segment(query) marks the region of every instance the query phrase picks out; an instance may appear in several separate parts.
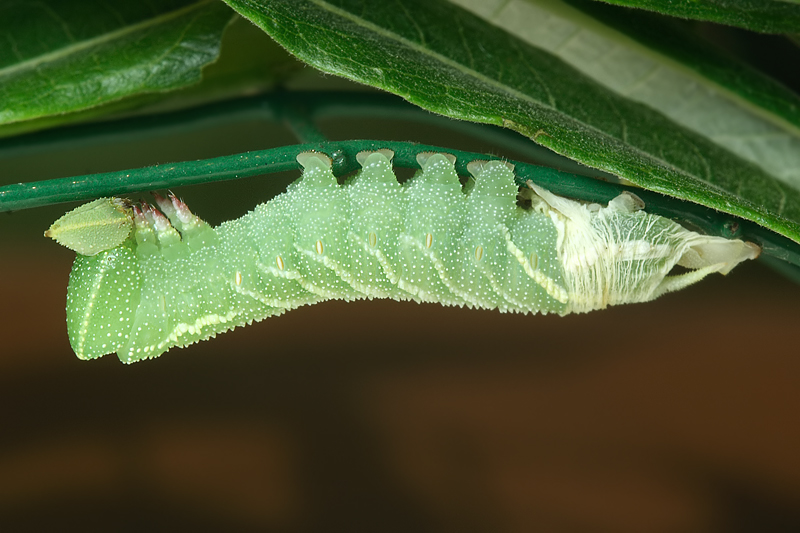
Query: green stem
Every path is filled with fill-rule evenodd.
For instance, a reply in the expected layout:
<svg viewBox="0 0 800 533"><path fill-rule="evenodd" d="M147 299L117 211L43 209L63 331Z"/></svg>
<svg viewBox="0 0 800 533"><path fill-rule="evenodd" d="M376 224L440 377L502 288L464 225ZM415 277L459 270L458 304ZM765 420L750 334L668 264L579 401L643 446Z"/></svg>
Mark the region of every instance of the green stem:
<svg viewBox="0 0 800 533"><path fill-rule="evenodd" d="M395 152L393 163L396 167L417 168L416 155L427 151L452 153L457 158L456 169L460 175L467 175L467 164L475 160L495 158L487 155L407 142L363 140L308 143L203 160L166 164L136 169L11 185L0 188L0 211L17 210L65 202L158 189L229 180L301 168L295 159L298 153L313 150L325 153L332 158L334 171L339 177L359 169L356 159L357 152L387 148ZM708 234L730 238L737 237L752 241L762 246L766 255L800 266L800 245L753 223L718 213L702 206L685 202L650 191L631 188L528 163L513 161L518 182L522 187L529 180L559 195L580 200L606 203L626 189L644 199L649 211L691 225Z"/></svg>

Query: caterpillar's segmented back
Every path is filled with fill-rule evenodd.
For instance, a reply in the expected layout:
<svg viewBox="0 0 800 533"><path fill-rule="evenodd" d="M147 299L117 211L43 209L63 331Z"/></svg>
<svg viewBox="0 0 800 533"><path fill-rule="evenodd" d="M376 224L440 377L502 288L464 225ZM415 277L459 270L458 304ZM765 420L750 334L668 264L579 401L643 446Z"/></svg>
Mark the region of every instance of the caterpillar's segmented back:
<svg viewBox="0 0 800 533"><path fill-rule="evenodd" d="M99 199L91 209L79 208L58 220L59 228L76 228L76 235L62 229L65 241L81 243L80 253L76 259L68 286L67 319L70 342L79 358L90 359L114 352L126 363L156 357L173 346L183 346L300 306L330 299L390 298L513 311L566 314L602 308L611 304L646 301L695 282L711 272L726 273L739 262L759 255L757 245L694 233L665 218L643 212L639 198L625 192L604 207L561 198L531 183L523 193L532 206L519 206L513 168L501 161L474 162L468 167L475 177L464 192L449 155L424 153L418 157L422 170L404 185L398 183L391 166L391 151L360 153L361 173L339 187L326 155L309 152L297 156L304 169L302 177L284 193L242 217L213 228L191 213L179 199L156 197L159 210L151 206L133 207L113 199ZM99 240L82 229L89 226L87 216L107 211L116 234ZM681 275L668 275L676 263L692 270ZM125 220L132 221L133 231L127 236Z"/></svg>

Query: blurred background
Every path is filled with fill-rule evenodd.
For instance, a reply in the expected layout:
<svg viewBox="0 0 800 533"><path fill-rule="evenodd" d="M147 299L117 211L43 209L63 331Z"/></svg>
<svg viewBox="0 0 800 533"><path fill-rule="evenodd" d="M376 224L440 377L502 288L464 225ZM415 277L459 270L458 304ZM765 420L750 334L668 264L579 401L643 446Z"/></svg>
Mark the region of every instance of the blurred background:
<svg viewBox="0 0 800 533"><path fill-rule="evenodd" d="M4 531L81 530L442 531L608 531L612 532L800 531L800 345L796 329L800 288L756 261L654 302L568 317L516 315L388 301L330 302L300 309L139 364L124 366L113 355L91 362L78 361L68 345L64 310L67 280L74 254L41 236L50 224L74 204L0 214L0 528ZM53 178L215 156L296 143L294 137L273 123L242 119L83 147L69 146L2 159L2 183ZM239 216L284 188L299 172L174 190L198 215L215 224ZM329 138L393 138L527 159L523 156L440 128L382 120L353 119L320 124Z"/></svg>

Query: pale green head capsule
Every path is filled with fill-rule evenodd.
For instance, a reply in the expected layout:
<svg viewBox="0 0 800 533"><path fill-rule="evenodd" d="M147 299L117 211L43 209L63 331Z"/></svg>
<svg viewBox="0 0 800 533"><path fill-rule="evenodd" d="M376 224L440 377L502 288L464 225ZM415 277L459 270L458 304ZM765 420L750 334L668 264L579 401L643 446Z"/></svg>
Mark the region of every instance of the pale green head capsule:
<svg viewBox="0 0 800 533"><path fill-rule="evenodd" d="M60 244L82 255L92 256L102 251L115 248L123 243L129 236L133 227L132 210L129 203L125 199L115 198L102 198L80 206L64 215L51 225L44 235L53 239Z"/></svg>

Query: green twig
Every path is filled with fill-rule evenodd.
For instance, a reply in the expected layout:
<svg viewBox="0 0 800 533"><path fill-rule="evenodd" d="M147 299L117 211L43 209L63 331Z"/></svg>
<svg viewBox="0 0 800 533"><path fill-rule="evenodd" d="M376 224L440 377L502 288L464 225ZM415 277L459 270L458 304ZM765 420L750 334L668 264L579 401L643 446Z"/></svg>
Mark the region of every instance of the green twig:
<svg viewBox="0 0 800 533"><path fill-rule="evenodd" d="M626 189L641 197L651 212L674 219L708 234L750 240L762 246L764 255L800 268L800 245L754 223L701 206L638 188L628 188L613 182L615 178L557 155L514 133L500 128L447 119L424 111L393 96L379 93L279 93L240 99L172 113L61 128L0 141L0 157L43 152L57 148L93 146L190 130L202 126L258 119L286 124L304 144L281 147L210 159L158 165L150 167L28 183L0 186L0 211L10 211L80 200L267 174L300 168L295 158L302 151L319 150L333 157L335 174L340 176L357 170L356 153L363 150L393 149L395 167L417 168L415 157L420 151L445 151L457 156L457 171L465 176L467 162L492 156L406 142L369 140L327 141L315 125L321 119L358 118L406 120L451 129L506 147L547 166L539 166L523 162L513 162L521 186L529 179L559 195L587 201L605 203ZM548 167L560 167L568 172Z"/></svg>
<svg viewBox="0 0 800 533"><path fill-rule="evenodd" d="M301 168L295 159L298 153L313 150L323 152L332 157L334 172L339 176L354 172L359 166L355 158L358 152L387 148L395 152L393 165L404 168L417 168L416 155L423 151L447 152L457 156L456 170L461 175L467 175L467 164L474 160L494 158L487 155L407 142L363 140L352 140L302 144L209 159L160 165L129 170L11 185L0 188L0 211L17 210L71 201L234 179ZM560 195L587 201L606 203L624 190L630 190L643 199L651 212L687 223L708 234L729 238L738 237L753 241L762 246L766 255L800 266L800 245L748 221L721 214L705 207L644 190L601 181L545 167L512 161L519 184L523 185L530 180Z"/></svg>

